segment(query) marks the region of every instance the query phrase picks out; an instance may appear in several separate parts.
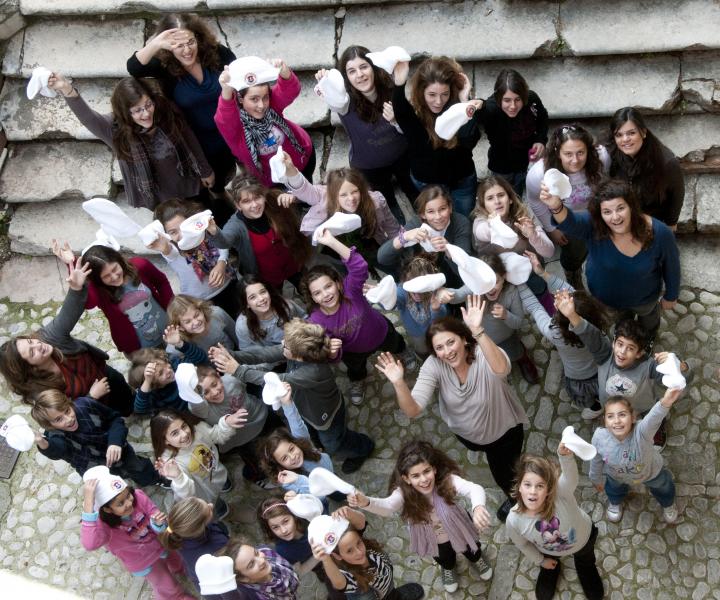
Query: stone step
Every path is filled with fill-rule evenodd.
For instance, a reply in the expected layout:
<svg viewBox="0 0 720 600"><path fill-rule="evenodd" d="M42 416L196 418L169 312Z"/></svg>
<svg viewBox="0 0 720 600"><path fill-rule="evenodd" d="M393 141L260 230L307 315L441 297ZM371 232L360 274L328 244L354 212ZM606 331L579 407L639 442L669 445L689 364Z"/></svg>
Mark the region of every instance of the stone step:
<svg viewBox="0 0 720 600"><path fill-rule="evenodd" d="M40 256L50 254L51 238L60 236L68 241L74 252L78 253L94 239L99 226L82 208L81 202L76 199L63 199L45 204L23 204L17 207L10 222L9 233L12 251L27 255ZM116 203L128 216L143 226L152 222L152 213L146 208L131 208L123 199ZM123 249L134 254L156 254L146 249L138 237L119 240Z"/></svg>
<svg viewBox="0 0 720 600"><path fill-rule="evenodd" d="M58 97L52 99L39 96L32 100L27 100L26 89L27 79L7 79L0 93L0 119L9 141L27 141L39 139L54 139L73 138L83 140L96 138L80 123L62 98ZM329 111L324 103L311 91L317 82L310 72L299 73L303 91L296 100L285 112L288 118L306 128L316 127L329 124ZM110 98L117 79L87 79L75 81L76 86L90 106L101 113L110 113Z"/></svg>
<svg viewBox="0 0 720 600"><path fill-rule="evenodd" d="M10 146L8 158L0 175L0 200L11 203L45 203L51 200L68 197L87 199L96 196L110 196L113 191L111 181L111 152L104 144L93 142L56 142L44 143L14 144ZM37 209L43 211L43 205Z"/></svg>

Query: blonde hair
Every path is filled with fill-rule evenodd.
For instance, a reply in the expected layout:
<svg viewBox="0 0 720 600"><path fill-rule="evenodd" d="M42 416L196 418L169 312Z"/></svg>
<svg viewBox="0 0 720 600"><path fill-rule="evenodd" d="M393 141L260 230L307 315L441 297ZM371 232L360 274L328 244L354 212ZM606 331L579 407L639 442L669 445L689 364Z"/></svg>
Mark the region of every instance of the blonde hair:
<svg viewBox="0 0 720 600"><path fill-rule="evenodd" d="M485 206L484 197L488 190L495 186L500 186L507 194L510 202L508 210L508 214L505 220L514 230L514 224L519 218L529 216L526 208L524 204L508 181L504 178L500 176L491 176L481 180L476 189L476 205L470 215L471 218L478 218L486 220L490 217Z"/></svg>
<svg viewBox="0 0 720 600"><path fill-rule="evenodd" d="M144 370L148 363L153 362L164 362L169 364L169 359L168 355L165 351L158 348L142 348L133 352L129 357L131 364L128 374L128 383L132 388L137 389L141 386L144 380Z"/></svg>
<svg viewBox="0 0 720 600"><path fill-rule="evenodd" d="M330 353L330 339L325 333L324 327L318 324L310 323L296 317L284 325L284 338L286 347L292 355L304 361L317 363L328 361Z"/></svg>
<svg viewBox="0 0 720 600"><path fill-rule="evenodd" d="M168 528L158 535L159 540L166 549L176 550L181 549L183 540L198 538L203 534L207 525L207 518L205 510L208 503L197 497L188 497L175 503L168 514L167 520Z"/></svg>
<svg viewBox="0 0 720 600"><path fill-rule="evenodd" d="M518 511L522 513L528 510L519 491L522 480L528 472L536 475L544 481L546 485L547 493L544 504L540 513L541 518L548 521L552 519L554 513L557 491L557 484L559 476L559 469L555 464L546 458L524 453L519 459L515 470L516 475L510 496L518 502Z"/></svg>
<svg viewBox="0 0 720 600"><path fill-rule="evenodd" d="M62 391L55 389L46 389L36 395L32 402L31 416L40 426L46 429L54 429L55 427L51 421L47 411L52 409L61 412L65 412L68 408L73 406L72 400Z"/></svg>
<svg viewBox="0 0 720 600"><path fill-rule="evenodd" d="M172 300L167 308L168 321L170 325L174 325L180 328L181 337L186 340L191 340L196 336L185 331L180 324L182 318L189 310L196 309L202 313L206 322L206 327L209 327L212 314L212 309L213 305L210 301L204 300L185 294L177 294Z"/></svg>

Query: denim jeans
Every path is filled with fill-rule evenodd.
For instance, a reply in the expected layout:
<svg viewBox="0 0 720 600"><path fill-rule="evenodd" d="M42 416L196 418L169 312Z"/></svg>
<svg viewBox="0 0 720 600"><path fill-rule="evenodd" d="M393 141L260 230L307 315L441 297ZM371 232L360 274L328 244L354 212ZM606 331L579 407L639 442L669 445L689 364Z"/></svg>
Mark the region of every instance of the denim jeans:
<svg viewBox="0 0 720 600"><path fill-rule="evenodd" d="M345 404L344 400L333 419L329 428L325 430L316 430L319 439L325 451L332 457L340 459L353 458L363 458L369 455L373 448L373 442L367 435L348 429L346 423L346 417ZM306 422L309 429L313 426Z"/></svg>
<svg viewBox="0 0 720 600"><path fill-rule="evenodd" d="M672 474L664 467L657 476L643 483L649 490L663 508L669 507L674 503L675 497L675 487ZM605 485L605 491L611 504L620 504L627 494L629 490L629 485L621 483L607 475Z"/></svg>
<svg viewBox="0 0 720 600"><path fill-rule="evenodd" d="M476 201L477 181L477 175L474 173L458 181L452 186L448 186L453 203L453 210L467 217L475 206ZM411 174L411 179L419 191L431 183L419 181Z"/></svg>

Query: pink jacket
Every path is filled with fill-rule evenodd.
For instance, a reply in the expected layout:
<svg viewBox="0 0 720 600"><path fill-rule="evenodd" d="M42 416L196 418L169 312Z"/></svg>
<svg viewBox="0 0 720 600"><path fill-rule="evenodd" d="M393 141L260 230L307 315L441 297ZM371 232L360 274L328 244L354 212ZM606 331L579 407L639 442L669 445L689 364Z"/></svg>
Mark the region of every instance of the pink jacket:
<svg viewBox="0 0 720 600"><path fill-rule="evenodd" d="M236 95L230 100L226 100L220 95L217 110L214 118L219 130L235 157L264 185L268 187L274 185L271 179L269 161L272 155L260 156L262 172L258 171L253 161L245 140L244 130L240 117ZM280 115L284 118L283 111L300 95L301 85L296 75L292 72L290 78L286 80L280 77L271 89L270 106ZM283 144L283 150L289 154L294 164L301 170L306 166L312 153L312 142L309 135L303 128L289 120L285 119L300 145L305 152L304 156L300 155L290 143Z"/></svg>
<svg viewBox="0 0 720 600"><path fill-rule="evenodd" d="M135 506L129 521L124 521L119 527L111 527L98 518L94 521L83 518L81 525L81 542L87 551L93 551L103 546L120 560L131 573L141 571L151 566L165 551L158 540L157 536L150 523L150 515L158 510L156 506L152 501L142 490L135 489Z"/></svg>
<svg viewBox="0 0 720 600"><path fill-rule="evenodd" d="M511 223L510 227L518 234L519 240L513 249L505 249L491 243L491 230L487 220L483 218L477 217L473 223L473 246L478 254L497 254L503 252L512 251L521 254L528 250L533 251L545 258L549 258L553 256L554 252L554 245L545 232L539 222L533 218L535 229L529 239L524 237Z"/></svg>
<svg viewBox="0 0 720 600"><path fill-rule="evenodd" d="M312 185L300 172L287 183L288 190L300 200L311 206L301 222L300 231L307 235L311 235L317 227L331 216L327 214L327 189L325 185ZM396 237L400 227L395 217L390 210L384 197L380 192L370 191L370 196L375 205L376 213L376 226L373 237L378 244L382 244L389 239Z"/></svg>

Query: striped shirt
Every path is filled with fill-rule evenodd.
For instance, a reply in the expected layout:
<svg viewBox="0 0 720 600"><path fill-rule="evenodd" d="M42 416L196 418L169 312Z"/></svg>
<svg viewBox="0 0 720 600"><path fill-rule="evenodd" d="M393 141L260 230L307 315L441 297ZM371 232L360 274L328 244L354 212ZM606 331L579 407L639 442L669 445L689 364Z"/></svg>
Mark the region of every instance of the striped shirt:
<svg viewBox="0 0 720 600"><path fill-rule="evenodd" d="M378 552L368 549L367 554L369 565L366 572L370 575L370 588L377 594L377 598L384 599L393 588L393 565L388 555L383 552ZM345 577L346 581L345 594L359 593L361 591L354 576L348 571L340 569L341 574Z"/></svg>

